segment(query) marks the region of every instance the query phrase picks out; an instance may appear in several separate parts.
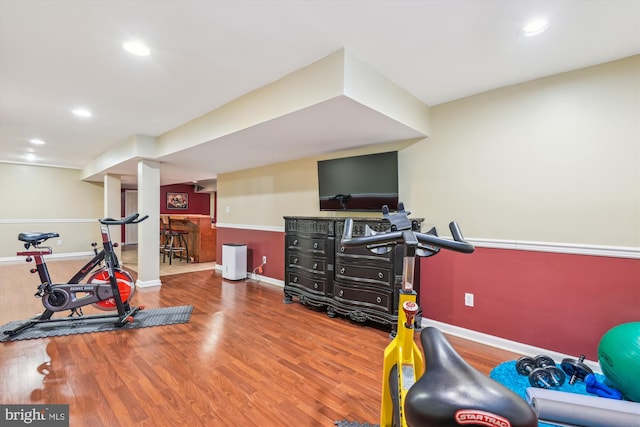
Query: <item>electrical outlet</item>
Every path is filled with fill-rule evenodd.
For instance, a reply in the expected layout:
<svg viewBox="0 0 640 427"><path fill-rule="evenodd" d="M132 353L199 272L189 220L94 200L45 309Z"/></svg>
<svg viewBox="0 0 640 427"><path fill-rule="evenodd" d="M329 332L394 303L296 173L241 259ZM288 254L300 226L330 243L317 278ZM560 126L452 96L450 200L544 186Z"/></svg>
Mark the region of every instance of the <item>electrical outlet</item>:
<svg viewBox="0 0 640 427"><path fill-rule="evenodd" d="M263 256L262 259L262 264L265 264L266 266L267 261L267 257L265 256Z"/></svg>
<svg viewBox="0 0 640 427"><path fill-rule="evenodd" d="M60 246L63 244L63 240L62 239L58 239L57 241L57 245Z"/></svg>
<svg viewBox="0 0 640 427"><path fill-rule="evenodd" d="M465 306L472 307L474 307L474 294L470 293L465 293L465 297L464 302L465 302Z"/></svg>

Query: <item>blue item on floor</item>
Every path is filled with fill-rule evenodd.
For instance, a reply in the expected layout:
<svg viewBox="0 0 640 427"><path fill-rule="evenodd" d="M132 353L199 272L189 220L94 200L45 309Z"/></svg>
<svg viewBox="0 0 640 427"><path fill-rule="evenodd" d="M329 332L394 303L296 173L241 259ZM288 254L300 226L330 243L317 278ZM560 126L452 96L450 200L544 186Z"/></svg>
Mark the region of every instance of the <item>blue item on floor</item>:
<svg viewBox="0 0 640 427"><path fill-rule="evenodd" d="M490 373L490 377L513 391L526 401L526 389L532 385L529 382L528 377L518 374L516 370L516 361L504 362L493 369ZM585 383L581 381L577 381L571 386L567 380L562 386L552 388L555 390L586 395L595 396L595 395L587 392ZM594 374L597 381L604 383L605 377L600 374ZM538 427L556 427L557 425L540 422ZM561 367L557 365L559 369Z"/></svg>

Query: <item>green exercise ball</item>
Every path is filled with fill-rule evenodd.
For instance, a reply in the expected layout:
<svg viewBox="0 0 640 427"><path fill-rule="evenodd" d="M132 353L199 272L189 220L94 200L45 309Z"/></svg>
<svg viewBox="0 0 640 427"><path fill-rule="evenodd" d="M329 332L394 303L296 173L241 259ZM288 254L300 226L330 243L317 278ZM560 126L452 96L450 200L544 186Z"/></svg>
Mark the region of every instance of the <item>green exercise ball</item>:
<svg viewBox="0 0 640 427"><path fill-rule="evenodd" d="M631 322L618 325L606 332L601 339L598 346L598 357L600 366L604 375L608 379L612 386L619 390L628 399L636 402L640 402L640 322Z"/></svg>

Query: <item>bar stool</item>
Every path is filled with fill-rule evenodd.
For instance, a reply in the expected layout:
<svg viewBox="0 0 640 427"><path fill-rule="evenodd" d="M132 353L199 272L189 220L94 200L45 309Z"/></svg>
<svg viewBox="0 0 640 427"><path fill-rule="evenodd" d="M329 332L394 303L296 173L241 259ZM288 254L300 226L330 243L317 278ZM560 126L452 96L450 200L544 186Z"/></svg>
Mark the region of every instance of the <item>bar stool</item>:
<svg viewBox="0 0 640 427"><path fill-rule="evenodd" d="M175 254L180 255L180 260L182 260L182 253L186 254L187 264L190 260L186 235L188 235L188 231L174 230L171 226L171 221L169 217L168 222L168 228L165 235L166 241L163 247L163 263L165 262L165 258L168 253L169 257L169 264L172 265L172 260Z"/></svg>

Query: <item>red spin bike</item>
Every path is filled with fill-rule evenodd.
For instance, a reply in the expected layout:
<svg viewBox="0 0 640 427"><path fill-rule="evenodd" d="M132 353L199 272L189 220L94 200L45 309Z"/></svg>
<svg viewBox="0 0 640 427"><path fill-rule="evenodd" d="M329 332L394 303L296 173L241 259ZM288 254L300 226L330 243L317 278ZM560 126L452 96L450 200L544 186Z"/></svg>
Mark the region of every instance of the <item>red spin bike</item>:
<svg viewBox="0 0 640 427"><path fill-rule="evenodd" d="M96 242L92 244L95 256L87 263L70 279L66 283L53 284L44 257L53 253L52 248L41 246L46 240L60 236L56 232L42 233L25 232L19 234L18 239L24 243L26 251L18 252L17 256L26 256L27 263L35 260L36 267L29 271L38 274L41 282L34 296L41 298L45 309L43 313L12 329L4 331L5 335L14 336L38 324L45 323L74 321L82 319L113 319L117 328L133 321L133 316L144 307L133 307L129 303L135 292L135 281L129 273L121 267L113 248L118 246L110 240L109 225L137 224L145 220L148 216L139 217L138 212L123 219L104 218L99 220L102 238L103 249L98 251ZM118 312L111 314L84 316L82 307L91 305L101 310ZM70 310L67 317L54 318L53 314ZM90 274L86 283L79 283Z"/></svg>

